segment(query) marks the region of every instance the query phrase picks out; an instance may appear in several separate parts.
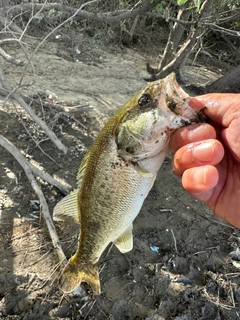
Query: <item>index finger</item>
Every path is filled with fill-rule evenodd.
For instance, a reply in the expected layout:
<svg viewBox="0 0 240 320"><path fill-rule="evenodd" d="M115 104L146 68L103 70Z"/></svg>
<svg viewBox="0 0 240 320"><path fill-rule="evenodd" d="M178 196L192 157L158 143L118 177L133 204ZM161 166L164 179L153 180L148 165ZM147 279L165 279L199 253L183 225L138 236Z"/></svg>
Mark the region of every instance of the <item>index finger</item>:
<svg viewBox="0 0 240 320"><path fill-rule="evenodd" d="M209 139L216 139L216 132L212 126L206 123L202 123L200 124L194 124L184 127L180 128L173 133L170 142L170 149L173 153L181 147L190 143Z"/></svg>

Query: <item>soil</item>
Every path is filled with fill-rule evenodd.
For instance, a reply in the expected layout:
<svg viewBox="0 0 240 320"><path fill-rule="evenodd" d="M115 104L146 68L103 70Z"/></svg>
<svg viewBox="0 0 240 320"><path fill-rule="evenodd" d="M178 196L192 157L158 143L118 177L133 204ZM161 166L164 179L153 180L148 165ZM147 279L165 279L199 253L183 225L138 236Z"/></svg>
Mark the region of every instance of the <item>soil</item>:
<svg viewBox="0 0 240 320"><path fill-rule="evenodd" d="M82 289L66 296L58 289L59 264L46 227L40 213L39 202L18 161L1 147L0 186L0 199L1 203L0 220L0 319L44 320L51 319L81 319L112 320L143 319L147 320L240 319L240 282L239 263L231 258L230 252L236 251L239 245L240 232L214 216L205 205L195 200L183 190L180 179L171 173L171 156L168 155L162 166L157 179L134 223L134 249L130 252L122 255L114 245L107 247L99 263L102 293L95 297L86 283L82 285ZM106 120L137 91L145 84L145 64L149 56L138 48L105 47L80 33L75 35L75 46L66 46L64 35L57 39L55 35L38 50L32 61L35 68L35 78L28 67L24 77L24 84L32 84L21 89L22 94L38 99L31 104L36 113L43 118L67 147L69 151L65 155L56 148L43 132L16 104L3 104L4 98L1 99L0 118L0 132L19 148L29 160L56 178L74 187L76 183L75 177L81 160ZM211 63L211 71L204 65L185 67L182 73L186 84L205 84L219 78L220 70ZM69 259L76 247L78 228L75 224L55 223L65 253ZM62 192L39 179L40 184L51 210L63 196ZM9 81L14 85L19 82L23 69L5 63L4 70ZM18 58L25 59L18 47L13 45L8 52ZM29 51L39 43L35 37L29 40ZM53 93L53 103L48 102L49 92ZM59 111L56 106L64 107L65 111Z"/></svg>

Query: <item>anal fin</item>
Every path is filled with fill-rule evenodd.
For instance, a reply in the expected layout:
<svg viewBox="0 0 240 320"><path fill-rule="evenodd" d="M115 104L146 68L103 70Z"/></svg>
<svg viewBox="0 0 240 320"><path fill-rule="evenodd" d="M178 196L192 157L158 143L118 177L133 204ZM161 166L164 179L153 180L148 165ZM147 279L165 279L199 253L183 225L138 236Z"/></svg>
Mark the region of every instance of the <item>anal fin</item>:
<svg viewBox="0 0 240 320"><path fill-rule="evenodd" d="M69 194L65 197L59 202L58 202L53 211L53 220L56 221L70 221L70 220L75 223L80 223L79 218L78 199L78 190L76 189Z"/></svg>
<svg viewBox="0 0 240 320"><path fill-rule="evenodd" d="M117 247L122 253L125 253L132 250L133 246L132 226L132 223L114 242L114 243Z"/></svg>

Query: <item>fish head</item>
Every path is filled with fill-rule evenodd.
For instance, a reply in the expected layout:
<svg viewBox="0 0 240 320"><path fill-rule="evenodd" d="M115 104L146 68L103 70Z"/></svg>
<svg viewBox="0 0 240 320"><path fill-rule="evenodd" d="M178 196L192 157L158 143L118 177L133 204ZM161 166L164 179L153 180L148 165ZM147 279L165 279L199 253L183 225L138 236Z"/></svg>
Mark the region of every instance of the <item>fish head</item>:
<svg viewBox="0 0 240 320"><path fill-rule="evenodd" d="M192 109L189 105L190 98L178 84L173 73L163 79L153 82L146 86L131 99L128 104L129 108L126 110L126 114L123 118L116 132L116 140L119 155L127 161L136 162L143 159L154 156L162 150L167 150L171 134L178 128L197 122L204 121L200 114Z"/></svg>

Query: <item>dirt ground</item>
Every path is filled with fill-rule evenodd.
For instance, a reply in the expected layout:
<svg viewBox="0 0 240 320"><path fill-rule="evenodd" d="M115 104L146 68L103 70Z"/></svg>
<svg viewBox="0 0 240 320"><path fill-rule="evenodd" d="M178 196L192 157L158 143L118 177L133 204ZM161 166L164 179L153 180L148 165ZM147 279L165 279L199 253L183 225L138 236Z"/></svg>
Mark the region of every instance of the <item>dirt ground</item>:
<svg viewBox="0 0 240 320"><path fill-rule="evenodd" d="M98 296L93 296L88 285L83 284L83 290L73 295L63 295L56 284L59 275L57 258L44 222L40 217L39 203L20 165L5 149L1 148L0 185L0 319L44 320L51 319L71 319L120 320L143 319L147 320L240 319L240 265L230 257L230 253L238 248L240 239L240 232L212 215L206 206L192 198L182 189L180 180L170 172L170 154L162 166L155 184L134 223L134 248L130 253L122 254L113 246L108 247L102 255L99 265L102 293ZM58 40L54 37L38 50L33 59L35 70L35 80L28 69L25 74L23 83L34 82L31 86L25 87L21 91L28 96L41 97L47 101L49 92L53 93L53 104L40 105L32 103L35 112L43 118L67 147L69 152L65 155L54 146L45 135L24 112L8 103L3 106L3 96L0 111L0 132L19 148L20 148L29 160L58 179L74 187L76 183L75 177L81 160L106 120L137 91L145 84L144 77L146 77L145 64L148 57L139 50L127 48L119 49L100 46L91 38L78 34L73 45L67 48L63 34ZM186 84L197 81L203 85L219 76L220 72L217 67L210 70L203 66L191 67L184 68L183 73ZM69 258L76 247L78 227L64 223L55 223L65 253ZM60 191L40 180L41 186L51 210L63 196ZM23 68L4 63L4 71L13 85L18 84ZM15 57L24 59L17 47L13 46L10 51ZM29 40L30 50L39 43L35 38ZM54 104L65 107L66 112L56 110ZM37 148L35 141L42 149Z"/></svg>

